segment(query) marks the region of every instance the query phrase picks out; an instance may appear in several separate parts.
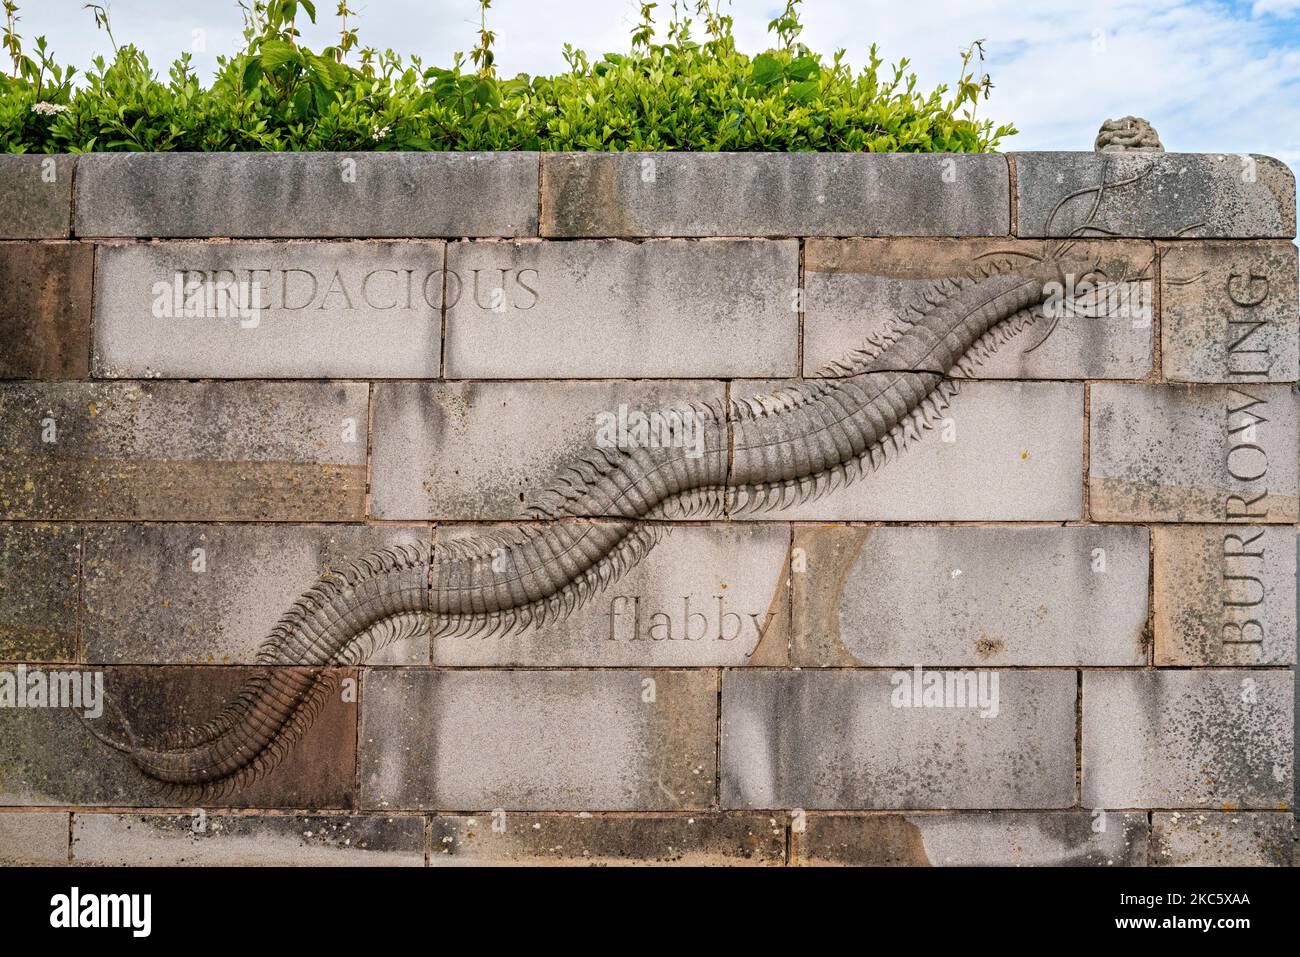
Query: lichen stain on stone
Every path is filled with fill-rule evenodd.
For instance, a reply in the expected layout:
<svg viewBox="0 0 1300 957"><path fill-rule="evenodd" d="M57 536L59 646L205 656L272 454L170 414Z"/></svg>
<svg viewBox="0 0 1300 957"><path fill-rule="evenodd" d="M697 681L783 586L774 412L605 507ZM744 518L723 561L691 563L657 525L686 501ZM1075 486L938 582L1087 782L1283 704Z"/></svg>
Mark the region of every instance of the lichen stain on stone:
<svg viewBox="0 0 1300 957"><path fill-rule="evenodd" d="M1094 472L1089 479L1090 497L1095 517L1110 520L1150 521L1153 515L1165 516L1166 521L1222 521L1227 497L1233 493L1227 489L1216 489L1157 484L1151 481L1135 480L1103 476ZM1270 495L1252 507L1282 516L1296 514L1296 496Z"/></svg>
<svg viewBox="0 0 1300 957"><path fill-rule="evenodd" d="M643 232L636 225L631 214L634 200L626 186L626 177L620 175L621 166L612 155L608 162L581 163L579 175L558 176L559 186L543 172L541 187L543 209L550 213L548 226L584 234L599 226L600 231L614 237ZM556 157L555 162L577 166L573 157Z"/></svg>
<svg viewBox="0 0 1300 957"><path fill-rule="evenodd" d="M1172 721L1161 730L1165 736L1186 742L1199 770L1189 775L1206 802L1218 799L1221 809L1228 810L1274 803L1266 799L1288 775L1289 767L1279 770L1276 742L1284 738L1282 711L1267 700L1268 690L1261 680L1256 688L1246 685L1252 678L1248 675L1223 685L1189 709L1183 721ZM1240 797L1236 800L1222 801L1227 796Z"/></svg>
<svg viewBox="0 0 1300 957"><path fill-rule="evenodd" d="M468 417L473 405L471 397L463 392L454 390L439 388L433 392L433 399L453 424L458 431L463 431L468 425Z"/></svg>
<svg viewBox="0 0 1300 957"><path fill-rule="evenodd" d="M803 613L805 636L835 649L836 664L856 664L857 660L842 641L840 620L844 589L872 532L872 528L853 527L830 530L817 529L797 539L807 551L807 570L796 577L796 587L802 585L802 601L797 600L796 605Z"/></svg>

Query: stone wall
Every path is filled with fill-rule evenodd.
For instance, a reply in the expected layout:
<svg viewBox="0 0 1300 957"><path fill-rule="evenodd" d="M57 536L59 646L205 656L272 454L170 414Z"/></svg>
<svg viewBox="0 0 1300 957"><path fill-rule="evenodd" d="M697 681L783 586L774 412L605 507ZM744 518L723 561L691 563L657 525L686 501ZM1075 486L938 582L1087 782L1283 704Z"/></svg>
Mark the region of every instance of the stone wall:
<svg viewBox="0 0 1300 957"><path fill-rule="evenodd" d="M0 508L0 671L102 673L110 713L85 720L72 708L0 707L0 861L50 863L352 863L1152 864L1292 862L1299 351L1294 178L1272 158L1190 154L1015 153L1006 156L609 154L104 155L0 158ZM402 546L419 555L430 619L362 660L331 659L332 690L272 768L200 795L163 786L91 731L102 721L139 744L204 724L259 672L258 648L282 613L329 567ZM603 526L628 520L647 544L553 617L503 629L490 611L438 629L439 565L483 537L554 522ZM642 413L685 404L713 415L727 476L701 513L538 513L530 503L591 448L611 422L629 460ZM929 395L855 465L819 471L784 437L772 447L770 487L739 487L744 421L775 423L824 377L910 377ZM979 300L981 277L1022 274L1060 282L942 368L891 365L891 345L920 317Z"/></svg>

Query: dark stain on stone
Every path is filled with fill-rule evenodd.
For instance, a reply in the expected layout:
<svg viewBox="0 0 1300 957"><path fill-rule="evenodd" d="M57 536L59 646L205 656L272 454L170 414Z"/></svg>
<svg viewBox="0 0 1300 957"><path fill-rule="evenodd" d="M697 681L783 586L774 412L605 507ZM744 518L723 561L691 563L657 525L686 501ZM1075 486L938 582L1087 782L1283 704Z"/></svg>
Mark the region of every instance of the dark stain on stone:
<svg viewBox="0 0 1300 957"><path fill-rule="evenodd" d="M924 867L932 865L925 847L921 828L902 814L885 814L863 817L820 816L807 822L807 831L794 833L796 864L841 864L859 866L895 866Z"/></svg>
<svg viewBox="0 0 1300 957"><path fill-rule="evenodd" d="M872 532L870 527L796 528L794 546L804 549L807 566L806 572L794 574L795 646L803 652L795 654L801 661L812 660L821 665L852 665L858 663L842 642L840 632L840 608L843 601L843 591Z"/></svg>
<svg viewBox="0 0 1300 957"><path fill-rule="evenodd" d="M88 375L93 249L89 244L61 243L0 244L0 343L0 379L77 379Z"/></svg>

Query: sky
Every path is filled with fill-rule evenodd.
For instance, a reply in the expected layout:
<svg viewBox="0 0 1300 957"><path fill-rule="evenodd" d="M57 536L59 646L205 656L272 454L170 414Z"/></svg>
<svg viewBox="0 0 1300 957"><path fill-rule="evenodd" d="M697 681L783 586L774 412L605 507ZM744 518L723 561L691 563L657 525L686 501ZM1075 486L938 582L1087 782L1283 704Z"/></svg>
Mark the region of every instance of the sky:
<svg viewBox="0 0 1300 957"><path fill-rule="evenodd" d="M1090 149L1101 121L1133 113L1150 119L1170 151L1253 152L1274 155L1300 170L1300 0L885 0L804 0L802 41L823 54L843 47L853 64L862 64L873 41L888 64L907 57L924 90L957 80L960 50L977 38L986 41L984 65L996 87L980 113L1000 122L1014 122L1021 134L1003 141L1001 149ZM497 63L501 74L553 72L563 68L562 49L567 42L590 53L625 52L637 13L635 0L493 0L488 26L497 33ZM141 47L161 74L180 51L190 51L202 76L211 73L218 55L235 51L241 42L242 19L236 0L107 0L114 35ZM478 0L349 0L359 12L362 44L422 55L426 64L448 64L454 51L472 48L478 23ZM19 31L27 40L45 34L59 61L85 65L94 54L112 52L82 0L20 0ZM754 54L773 44L765 25L784 5L773 0L734 0L730 8L740 49ZM333 0L317 0L319 25L302 30L310 46L327 46L337 29ZM665 20L670 0L660 0L656 19Z"/></svg>

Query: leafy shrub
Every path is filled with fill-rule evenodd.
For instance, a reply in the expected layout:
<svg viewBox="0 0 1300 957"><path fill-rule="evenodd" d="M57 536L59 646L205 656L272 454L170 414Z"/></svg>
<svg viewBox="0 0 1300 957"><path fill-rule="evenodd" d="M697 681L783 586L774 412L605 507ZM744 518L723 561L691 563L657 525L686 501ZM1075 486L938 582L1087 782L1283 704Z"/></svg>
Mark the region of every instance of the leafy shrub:
<svg viewBox="0 0 1300 957"><path fill-rule="evenodd" d="M17 32L20 13L14 0L2 0L6 20L2 47L10 75L0 75L0 149L10 152L163 151L502 150L602 151L647 150L980 152L991 150L1015 128L975 117L992 84L987 75L977 77L970 65L984 54L979 40L963 53L958 86L921 94L905 60L885 71L873 45L869 65L855 73L840 50L828 59L800 44L799 0L793 0L768 27L778 40L774 48L752 57L735 49L731 18L720 12L719 0L695 0L705 38L692 38L692 21L674 1L665 43L654 43L653 3L643 3L629 53L592 58L565 45L566 71L552 76L498 78L486 16L491 0L482 0L478 45L445 68L423 66L421 59L359 47L354 11L339 2L340 42L317 53L302 46L295 24L300 12L316 22L311 0L243 0L245 48L221 59L211 85L202 85L187 53L176 60L163 81L133 44L117 45L105 9L87 4L115 50L111 63L98 56L85 74L57 65L43 36L28 55Z"/></svg>

